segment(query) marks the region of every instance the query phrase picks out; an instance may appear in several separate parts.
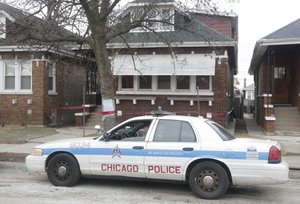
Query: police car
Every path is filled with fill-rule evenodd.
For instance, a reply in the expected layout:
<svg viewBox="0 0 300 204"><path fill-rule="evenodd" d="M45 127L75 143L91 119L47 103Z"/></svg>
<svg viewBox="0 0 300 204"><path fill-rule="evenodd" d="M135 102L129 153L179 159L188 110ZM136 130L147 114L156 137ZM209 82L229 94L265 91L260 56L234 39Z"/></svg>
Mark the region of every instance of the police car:
<svg viewBox="0 0 300 204"><path fill-rule="evenodd" d="M99 137L56 141L39 145L34 148L31 154L26 157L26 165L29 171L46 171L50 182L56 186L72 186L76 184L81 176L114 176L131 177L145 179L155 179L187 182L195 194L201 198L212 199L218 198L226 192L229 185L251 185L283 183L288 180L289 166L281 157L281 147L277 142L266 140L235 138L217 123L200 117L171 115L155 116L142 116L132 118L118 125Z"/></svg>

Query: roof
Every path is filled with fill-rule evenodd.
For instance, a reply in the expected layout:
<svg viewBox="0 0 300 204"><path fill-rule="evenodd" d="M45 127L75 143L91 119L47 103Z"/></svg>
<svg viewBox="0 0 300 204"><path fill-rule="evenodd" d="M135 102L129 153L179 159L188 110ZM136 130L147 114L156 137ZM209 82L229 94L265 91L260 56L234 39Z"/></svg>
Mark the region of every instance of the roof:
<svg viewBox="0 0 300 204"><path fill-rule="evenodd" d="M287 39L296 38L300 38L300 18L293 22L283 27L268 35L263 38L264 39Z"/></svg>
<svg viewBox="0 0 300 204"><path fill-rule="evenodd" d="M54 23L47 22L33 15L16 8L4 3L0 2L0 12L7 18L6 23L6 38L0 40L0 46L17 45L33 37L42 37L46 39L52 39L58 37L64 36L65 37L75 35L75 34L61 27Z"/></svg>
<svg viewBox="0 0 300 204"><path fill-rule="evenodd" d="M131 44L142 44L146 46L145 44L151 44L155 47L161 47L157 45L160 45L166 48L168 43L175 43L179 45L183 46L187 43L187 46L209 47L226 46L236 46L236 41L220 32L217 31L209 27L197 20L189 17L185 14L176 11L175 16L175 27L174 31L167 31L154 33L152 32L132 32L125 34L121 37L117 37L110 41L109 45L113 47L124 47L126 46L124 42Z"/></svg>
<svg viewBox="0 0 300 204"><path fill-rule="evenodd" d="M257 41L255 45L251 62L248 72L250 73L248 74L253 74L255 69L256 69L269 46L284 45L291 45L300 44L300 18L283 27L268 35Z"/></svg>

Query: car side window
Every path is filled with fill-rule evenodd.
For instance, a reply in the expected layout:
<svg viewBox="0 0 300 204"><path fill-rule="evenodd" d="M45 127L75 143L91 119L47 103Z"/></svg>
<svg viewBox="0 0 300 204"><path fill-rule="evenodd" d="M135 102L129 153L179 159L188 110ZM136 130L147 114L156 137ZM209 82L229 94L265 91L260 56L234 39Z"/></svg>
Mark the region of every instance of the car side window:
<svg viewBox="0 0 300 204"><path fill-rule="evenodd" d="M153 121L151 120L140 120L136 121L132 121L125 124L114 130L110 133L110 140L114 140L131 141L144 141L151 123Z"/></svg>
<svg viewBox="0 0 300 204"><path fill-rule="evenodd" d="M184 121L172 120L160 120L156 128L153 141L160 142L194 142L196 141L196 137L194 132L191 126L188 122Z"/></svg>

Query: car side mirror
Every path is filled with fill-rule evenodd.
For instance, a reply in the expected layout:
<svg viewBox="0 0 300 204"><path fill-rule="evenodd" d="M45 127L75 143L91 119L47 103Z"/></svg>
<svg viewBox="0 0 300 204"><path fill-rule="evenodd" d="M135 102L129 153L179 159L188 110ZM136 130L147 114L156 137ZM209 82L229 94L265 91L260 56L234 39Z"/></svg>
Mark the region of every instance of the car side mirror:
<svg viewBox="0 0 300 204"><path fill-rule="evenodd" d="M105 141L109 141L110 139L110 134L108 133L104 133L103 136L103 140Z"/></svg>
<svg viewBox="0 0 300 204"><path fill-rule="evenodd" d="M100 125L99 125L95 125L95 128L99 134L101 127Z"/></svg>

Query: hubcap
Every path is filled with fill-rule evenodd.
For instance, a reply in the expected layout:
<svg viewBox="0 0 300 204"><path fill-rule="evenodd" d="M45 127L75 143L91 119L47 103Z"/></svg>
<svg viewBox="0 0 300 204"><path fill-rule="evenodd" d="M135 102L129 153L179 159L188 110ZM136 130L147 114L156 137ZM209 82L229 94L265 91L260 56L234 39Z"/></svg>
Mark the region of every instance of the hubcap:
<svg viewBox="0 0 300 204"><path fill-rule="evenodd" d="M56 164L54 169L53 169L55 177L58 179L62 181L64 180L68 180L71 176L71 168L68 162L64 161L58 161Z"/></svg>
<svg viewBox="0 0 300 204"><path fill-rule="evenodd" d="M203 179L203 181L204 185L209 186L211 186L213 183L214 182L212 177L210 176L205 176Z"/></svg>
<svg viewBox="0 0 300 204"><path fill-rule="evenodd" d="M58 172L58 176L62 177L66 175L67 169L65 166L60 166L58 169L57 174Z"/></svg>
<svg viewBox="0 0 300 204"><path fill-rule="evenodd" d="M215 191L219 186L220 183L219 178L219 177L216 172L215 172L211 170L204 170L202 171L201 171L197 178L197 183L199 187L202 191L209 192Z"/></svg>

